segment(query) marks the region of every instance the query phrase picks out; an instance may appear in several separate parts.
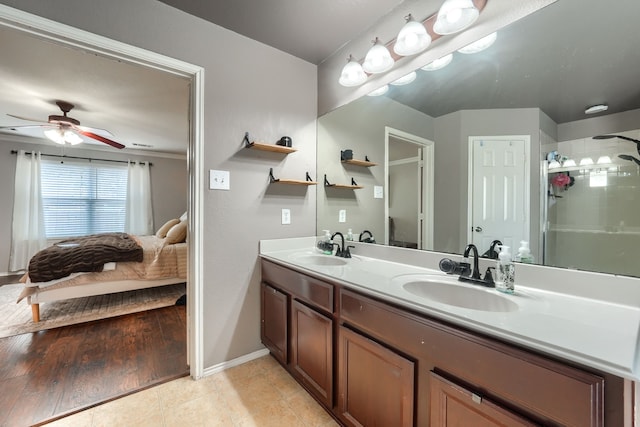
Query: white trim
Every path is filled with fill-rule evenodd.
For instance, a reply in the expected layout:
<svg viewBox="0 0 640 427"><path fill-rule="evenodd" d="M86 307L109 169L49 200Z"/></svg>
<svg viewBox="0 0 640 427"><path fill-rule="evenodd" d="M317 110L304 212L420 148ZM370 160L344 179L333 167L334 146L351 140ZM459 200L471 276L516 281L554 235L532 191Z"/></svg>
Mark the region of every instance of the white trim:
<svg viewBox="0 0 640 427"><path fill-rule="evenodd" d="M467 236L466 242L472 242L472 233L471 229L472 225L473 209L473 140L485 140L489 139L503 141L520 140L524 140L524 152L525 156L524 163L524 169L525 173L524 180L524 211L528 214L525 218L525 222L524 227L527 234L527 240L530 241L531 235L531 180L531 172L530 168L531 156L531 135L500 135L498 136L469 136L467 148L468 153L467 178ZM462 242L462 248L468 243Z"/></svg>
<svg viewBox="0 0 640 427"><path fill-rule="evenodd" d="M39 37L106 57L151 68L191 79L191 116L190 125L191 139L189 143L188 161L190 194L189 199L190 219L189 228L189 252L188 290L189 296L188 331L190 375L194 378L200 378L203 373L203 272L202 268L203 250L203 229L202 225L203 209L201 198L203 183L204 111L204 68L120 42L0 4L0 25L29 33Z"/></svg>
<svg viewBox="0 0 640 427"><path fill-rule="evenodd" d="M269 354L269 350L265 348L239 357L231 360L214 365L205 369L203 376L209 376L221 372L225 370L248 362L256 359L260 358Z"/></svg>
<svg viewBox="0 0 640 427"><path fill-rule="evenodd" d="M385 145L384 160L385 158L384 171L385 176L384 187L385 200L384 225L385 232L384 239L384 244L389 244L389 178L389 140L391 136L421 146L423 151L423 192L430 197L424 197L422 210L423 214L422 227L422 249L433 249L434 200L434 142L418 136L387 126L385 126Z"/></svg>

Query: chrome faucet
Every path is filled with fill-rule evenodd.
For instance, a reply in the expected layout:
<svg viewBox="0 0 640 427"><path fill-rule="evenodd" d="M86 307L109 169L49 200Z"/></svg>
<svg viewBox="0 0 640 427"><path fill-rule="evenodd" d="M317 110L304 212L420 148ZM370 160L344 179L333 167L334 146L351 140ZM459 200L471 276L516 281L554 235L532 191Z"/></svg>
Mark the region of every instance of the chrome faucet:
<svg viewBox="0 0 640 427"><path fill-rule="evenodd" d="M335 246L337 246L336 254L335 255L340 257L347 258L351 258L350 248L355 248L355 246L345 246L345 240L344 235L340 232L335 232L331 237L332 242L335 237L335 236L339 235L341 239L342 245L338 244L339 243L334 243Z"/></svg>

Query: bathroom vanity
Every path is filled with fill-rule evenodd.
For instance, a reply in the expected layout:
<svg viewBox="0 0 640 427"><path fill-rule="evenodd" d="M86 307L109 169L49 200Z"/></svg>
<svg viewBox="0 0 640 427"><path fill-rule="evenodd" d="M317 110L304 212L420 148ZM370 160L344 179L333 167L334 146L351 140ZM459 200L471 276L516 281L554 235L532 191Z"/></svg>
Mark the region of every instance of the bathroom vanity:
<svg viewBox="0 0 640 427"><path fill-rule="evenodd" d="M560 312L554 320L548 316L559 303L577 324L573 310L583 310L595 302L529 289L519 288L514 296L503 296L495 291L457 283L454 277L423 267L356 255L350 260L313 252L313 240L289 239L294 245L289 248L280 241L261 241L261 331L262 341L276 359L340 422L349 426L532 425L621 426L630 419L629 378L635 373L624 374L615 357L623 357L626 349L608 349L613 359L607 360L606 351L592 359L585 352L608 343L584 343L583 349L576 334L556 343L554 336L568 328ZM614 329L619 321L631 328L630 320L638 322L638 309L613 306L602 309ZM430 289L446 289L449 293L421 293L421 284ZM591 337L598 341L601 326L594 324ZM614 333L610 340L627 339Z"/></svg>

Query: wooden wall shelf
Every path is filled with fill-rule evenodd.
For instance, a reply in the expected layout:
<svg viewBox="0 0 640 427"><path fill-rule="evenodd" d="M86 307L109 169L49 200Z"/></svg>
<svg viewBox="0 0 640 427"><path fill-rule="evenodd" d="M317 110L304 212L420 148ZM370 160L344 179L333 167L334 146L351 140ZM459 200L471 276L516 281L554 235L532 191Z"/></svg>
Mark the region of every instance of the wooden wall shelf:
<svg viewBox="0 0 640 427"><path fill-rule="evenodd" d="M324 178L324 186L327 187L343 189L360 189L365 188L362 186L357 184L353 178L351 180L351 184L333 184L329 182L325 173Z"/></svg>
<svg viewBox="0 0 640 427"><path fill-rule="evenodd" d="M350 164L354 165L368 167L375 166L378 164L373 162L362 160L352 159L350 160L343 160L342 163Z"/></svg>
<svg viewBox="0 0 640 427"><path fill-rule="evenodd" d="M274 177L273 172L273 168L271 168L269 174L270 183L286 184L291 185L300 185L305 186L316 185L317 183L312 180L308 172L306 172L306 180L286 179L279 179Z"/></svg>
<svg viewBox="0 0 640 427"><path fill-rule="evenodd" d="M249 134L250 133L246 132L243 140L246 148L254 149L264 151L275 152L287 154L292 153L297 151L297 149L290 147L283 146L275 144L269 144L257 142L250 142L249 138Z"/></svg>
<svg viewBox="0 0 640 427"><path fill-rule="evenodd" d="M297 151L297 149L290 147L281 146L273 144L268 144L256 142L251 142L246 145L247 149L248 148L265 151L275 152L289 154Z"/></svg>
<svg viewBox="0 0 640 427"><path fill-rule="evenodd" d="M340 159L342 163L350 164L354 165L367 167L376 166L378 163L371 162L368 158L368 156L365 156L365 160L361 160L353 159L353 154L352 150L342 150L340 153Z"/></svg>

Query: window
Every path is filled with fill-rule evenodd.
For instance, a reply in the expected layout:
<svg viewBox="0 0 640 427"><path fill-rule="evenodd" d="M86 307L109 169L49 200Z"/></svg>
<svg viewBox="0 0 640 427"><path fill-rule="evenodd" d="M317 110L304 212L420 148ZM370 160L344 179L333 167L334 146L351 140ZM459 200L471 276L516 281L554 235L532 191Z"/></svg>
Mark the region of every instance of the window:
<svg viewBox="0 0 640 427"><path fill-rule="evenodd" d="M72 162L66 160L62 162L42 159L41 172L42 195L46 235L48 239L62 238L107 232L124 232L128 173L126 165Z"/></svg>

